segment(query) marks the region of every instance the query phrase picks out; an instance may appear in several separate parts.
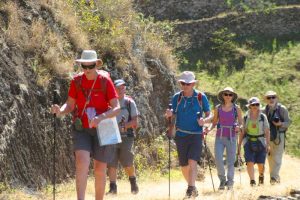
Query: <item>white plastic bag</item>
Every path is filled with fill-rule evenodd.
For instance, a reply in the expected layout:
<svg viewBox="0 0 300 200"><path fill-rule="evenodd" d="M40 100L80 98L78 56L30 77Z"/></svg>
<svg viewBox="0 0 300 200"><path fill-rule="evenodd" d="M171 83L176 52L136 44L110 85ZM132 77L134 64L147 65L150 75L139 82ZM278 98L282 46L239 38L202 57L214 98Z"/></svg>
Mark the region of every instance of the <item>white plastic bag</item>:
<svg viewBox="0 0 300 200"><path fill-rule="evenodd" d="M119 129L117 122L116 117L112 117L114 118L108 118L100 122L97 127L97 134L100 147L101 146L110 145L120 143L122 142L120 134Z"/></svg>

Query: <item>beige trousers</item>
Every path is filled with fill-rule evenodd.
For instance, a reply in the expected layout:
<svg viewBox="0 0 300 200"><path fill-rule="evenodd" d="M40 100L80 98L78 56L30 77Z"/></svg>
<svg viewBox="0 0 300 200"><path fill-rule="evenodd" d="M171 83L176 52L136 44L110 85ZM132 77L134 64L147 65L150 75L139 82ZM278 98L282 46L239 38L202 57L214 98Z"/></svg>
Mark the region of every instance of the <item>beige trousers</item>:
<svg viewBox="0 0 300 200"><path fill-rule="evenodd" d="M276 180L280 180L279 172L281 167L284 150L285 134L281 133L279 133L279 136L281 140L280 144L278 144L278 137L275 141L270 141L270 152L268 158L269 168L270 174L270 178L272 177L276 179ZM277 144L279 145L276 145Z"/></svg>

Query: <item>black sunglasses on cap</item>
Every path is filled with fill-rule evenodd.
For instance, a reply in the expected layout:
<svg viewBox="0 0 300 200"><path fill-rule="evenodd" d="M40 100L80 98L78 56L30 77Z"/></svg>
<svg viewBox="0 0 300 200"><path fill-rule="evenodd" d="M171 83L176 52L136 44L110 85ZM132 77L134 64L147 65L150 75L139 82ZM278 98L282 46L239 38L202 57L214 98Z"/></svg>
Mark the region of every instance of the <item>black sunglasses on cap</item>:
<svg viewBox="0 0 300 200"><path fill-rule="evenodd" d="M193 83L190 83L180 82L182 86L186 86L184 85L188 86L192 84Z"/></svg>
<svg viewBox="0 0 300 200"><path fill-rule="evenodd" d="M91 69L95 68L96 64L97 63L90 65L85 65L81 64L81 67L84 69Z"/></svg>
<svg viewBox="0 0 300 200"><path fill-rule="evenodd" d="M257 103L253 103L255 104L249 104L252 106L257 106L257 107L261 104Z"/></svg>
<svg viewBox="0 0 300 200"><path fill-rule="evenodd" d="M272 99L276 99L276 96L268 96L267 98L268 100Z"/></svg>

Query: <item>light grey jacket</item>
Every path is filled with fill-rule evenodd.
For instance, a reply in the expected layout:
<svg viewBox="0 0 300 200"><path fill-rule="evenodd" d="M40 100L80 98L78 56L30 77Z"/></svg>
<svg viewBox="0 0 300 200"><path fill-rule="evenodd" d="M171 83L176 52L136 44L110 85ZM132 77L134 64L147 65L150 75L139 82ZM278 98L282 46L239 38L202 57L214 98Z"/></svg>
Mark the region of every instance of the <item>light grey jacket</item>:
<svg viewBox="0 0 300 200"><path fill-rule="evenodd" d="M277 109L279 110L279 112L280 118L282 122L282 126L277 130L280 132L285 132L290 125L292 121L291 120L289 116L289 114L287 108L283 105L279 103L277 103L274 108L271 108L270 106L269 110L267 108L268 104L262 111L269 119L269 116L272 116L274 111ZM267 109L268 110L268 114L267 111ZM279 107L280 105L280 109Z"/></svg>

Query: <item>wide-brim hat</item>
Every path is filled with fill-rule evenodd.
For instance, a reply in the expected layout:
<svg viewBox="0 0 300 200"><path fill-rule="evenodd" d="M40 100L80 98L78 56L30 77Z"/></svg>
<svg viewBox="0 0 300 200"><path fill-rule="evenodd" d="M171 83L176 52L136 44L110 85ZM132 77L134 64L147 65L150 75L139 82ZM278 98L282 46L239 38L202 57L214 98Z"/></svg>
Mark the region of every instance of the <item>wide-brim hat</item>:
<svg viewBox="0 0 300 200"><path fill-rule="evenodd" d="M118 79L114 81L114 85L117 87L121 86L122 85L126 85L126 82L122 79Z"/></svg>
<svg viewBox="0 0 300 200"><path fill-rule="evenodd" d="M81 55L81 58L79 59L74 60L79 63L88 62L96 62L100 65L102 65L102 60L97 58L97 54L96 51L92 50L84 50Z"/></svg>
<svg viewBox="0 0 300 200"><path fill-rule="evenodd" d="M267 91L264 96L265 98L271 96L276 96L277 98L277 93L273 91L269 90L271 91Z"/></svg>
<svg viewBox="0 0 300 200"><path fill-rule="evenodd" d="M234 92L233 88L229 87L224 88L223 90L219 91L218 95L217 97L220 102L224 102L223 93L225 92L229 92L233 94L232 101L233 103L236 102L236 101L238 97L237 93Z"/></svg>
<svg viewBox="0 0 300 200"><path fill-rule="evenodd" d="M252 97L248 100L248 104L246 106L249 108L250 105L255 104L260 104L260 101L258 97Z"/></svg>
<svg viewBox="0 0 300 200"><path fill-rule="evenodd" d="M195 81L195 76L193 72L189 71L186 71L182 72L178 79L178 82L190 83L194 83L198 81L196 79Z"/></svg>

